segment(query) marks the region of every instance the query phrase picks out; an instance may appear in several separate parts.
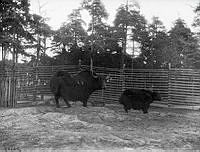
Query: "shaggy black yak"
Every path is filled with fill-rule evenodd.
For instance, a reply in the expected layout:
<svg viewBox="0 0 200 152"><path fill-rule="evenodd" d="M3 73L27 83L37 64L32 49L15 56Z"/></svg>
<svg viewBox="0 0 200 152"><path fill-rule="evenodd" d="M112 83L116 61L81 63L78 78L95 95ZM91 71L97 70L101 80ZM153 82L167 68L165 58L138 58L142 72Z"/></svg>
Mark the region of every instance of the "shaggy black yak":
<svg viewBox="0 0 200 152"><path fill-rule="evenodd" d="M161 97L159 93L153 91L142 89L126 89L122 94L119 100L120 104L122 104L124 106L124 110L128 113L128 109L129 111L131 108L135 110L142 110L144 114L145 113L148 113L148 109L149 109L151 103L155 100L161 101Z"/></svg>

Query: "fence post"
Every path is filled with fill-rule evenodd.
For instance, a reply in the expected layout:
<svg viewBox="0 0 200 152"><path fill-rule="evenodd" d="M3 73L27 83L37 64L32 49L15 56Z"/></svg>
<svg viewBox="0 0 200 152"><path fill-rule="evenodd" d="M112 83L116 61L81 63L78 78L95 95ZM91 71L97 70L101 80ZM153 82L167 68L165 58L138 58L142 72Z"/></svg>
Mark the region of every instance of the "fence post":
<svg viewBox="0 0 200 152"><path fill-rule="evenodd" d="M13 81L12 88L13 86L12 91L13 96L12 101L12 107L16 107L17 101L17 94L16 90L17 84L16 85L17 81L17 69L16 65L14 65L13 69L12 73L13 72L12 76L13 78L12 77Z"/></svg>
<svg viewBox="0 0 200 152"><path fill-rule="evenodd" d="M0 83L0 105L6 107L6 86L5 88L6 84L6 77L3 72L2 77Z"/></svg>
<svg viewBox="0 0 200 152"><path fill-rule="evenodd" d="M124 63L122 70L121 68L121 72L122 86L122 93L125 89L125 72L124 68L125 70L125 65Z"/></svg>
<svg viewBox="0 0 200 152"><path fill-rule="evenodd" d="M168 107L172 106L171 105L171 63L169 63L168 66Z"/></svg>
<svg viewBox="0 0 200 152"><path fill-rule="evenodd" d="M5 80L4 79L4 75L3 72L0 78L0 106L4 106L4 86Z"/></svg>
<svg viewBox="0 0 200 152"><path fill-rule="evenodd" d="M82 60L80 58L78 61L78 72L80 70L81 72L82 64Z"/></svg>
<svg viewBox="0 0 200 152"><path fill-rule="evenodd" d="M11 99L11 92L10 94L11 90L11 77L9 69L5 68L5 73L4 77L5 75L4 79L5 77L4 82L4 88L5 86L4 91L4 106L7 107L9 106L9 102Z"/></svg>
<svg viewBox="0 0 200 152"><path fill-rule="evenodd" d="M37 85L38 77L37 66L33 65L33 102L35 102L37 97Z"/></svg>
<svg viewBox="0 0 200 152"><path fill-rule="evenodd" d="M11 77L10 76L8 72L8 70L5 64L4 64L1 71L2 73L1 72L0 87L0 105L4 107L8 107L9 105L10 102L11 104L10 94L11 96L10 91L10 83L9 81Z"/></svg>

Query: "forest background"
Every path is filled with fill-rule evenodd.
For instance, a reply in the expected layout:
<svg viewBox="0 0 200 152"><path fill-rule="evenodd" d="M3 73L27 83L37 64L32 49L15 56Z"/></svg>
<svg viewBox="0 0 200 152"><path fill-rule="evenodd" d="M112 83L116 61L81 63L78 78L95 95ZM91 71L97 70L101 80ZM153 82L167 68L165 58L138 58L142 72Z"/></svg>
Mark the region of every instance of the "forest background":
<svg viewBox="0 0 200 152"><path fill-rule="evenodd" d="M76 8L68 15L68 19L57 30L53 30L47 23L48 18L43 17L41 14L36 14L30 13L30 1L26 0L2 0L0 3L1 7L0 20L0 43L2 60L0 64L17 65L30 65L28 66L48 65L79 64L90 65L90 59L93 58L93 65L107 67L120 68L124 66L128 68L168 68L169 64L174 68L200 68L200 55L199 38L200 34L198 29L200 25L200 3L195 6L194 11L196 15L192 27L196 30L191 30L182 18L175 19L174 24L168 31L159 17L154 16L151 23L148 23L145 17L141 13L139 3L131 3L121 4L116 13L113 25L109 25L107 21L108 15L107 11L101 0L84 0L80 3L80 7ZM91 18L86 29L85 26L86 23L80 15L83 10L88 12ZM49 55L48 51L54 52L54 56ZM12 60L7 59L12 54Z"/></svg>

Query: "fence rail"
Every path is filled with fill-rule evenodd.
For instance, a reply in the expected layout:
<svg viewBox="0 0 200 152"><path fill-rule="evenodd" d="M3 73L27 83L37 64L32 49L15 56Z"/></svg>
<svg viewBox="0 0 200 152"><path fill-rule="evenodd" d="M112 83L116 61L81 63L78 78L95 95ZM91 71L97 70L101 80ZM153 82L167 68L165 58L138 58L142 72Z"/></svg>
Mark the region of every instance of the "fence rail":
<svg viewBox="0 0 200 152"><path fill-rule="evenodd" d="M129 88L141 88L152 89L159 92L162 97L162 101L156 102L154 103L161 104L171 106L200 106L200 70L194 69L125 69L122 73L121 69L94 67L95 72L99 74L104 75L109 74L111 78L110 84L107 84L107 89L104 91L97 91L92 94L89 100L92 101L98 100L102 100L107 103L114 103L118 102L119 97L124 89ZM16 67L14 72L10 69L1 69L0 76L0 85L1 83L0 97L4 99L0 101L1 105L8 106L12 106L16 104L10 103L12 96L16 95L16 101L23 100L36 101L40 96L45 95L51 95L49 84L50 79L58 70L62 70L67 71L72 74L77 74L81 69L90 68L86 66L68 65L62 66L50 66L28 67L27 66L21 67ZM12 93L13 89L12 87L15 87L16 94Z"/></svg>

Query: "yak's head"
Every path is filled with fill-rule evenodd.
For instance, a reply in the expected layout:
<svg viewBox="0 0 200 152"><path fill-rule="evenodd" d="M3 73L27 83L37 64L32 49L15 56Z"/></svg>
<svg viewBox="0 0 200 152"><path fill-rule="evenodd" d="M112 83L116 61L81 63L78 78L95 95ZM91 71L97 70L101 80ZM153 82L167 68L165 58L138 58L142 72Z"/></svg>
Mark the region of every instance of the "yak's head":
<svg viewBox="0 0 200 152"><path fill-rule="evenodd" d="M153 100L161 101L161 96L158 92L154 92L153 90L152 95Z"/></svg>
<svg viewBox="0 0 200 152"><path fill-rule="evenodd" d="M84 71L83 71L79 73L81 76L82 77L84 77L87 82L87 84L90 88L91 86L91 89L97 90L106 89L106 83L109 82L109 76L107 76L97 75L94 71L86 70Z"/></svg>
<svg viewBox="0 0 200 152"><path fill-rule="evenodd" d="M161 101L162 99L160 93L156 92L158 91L153 91L152 89L146 90L147 89L143 89L141 90L151 95L152 99L152 103L154 100Z"/></svg>

